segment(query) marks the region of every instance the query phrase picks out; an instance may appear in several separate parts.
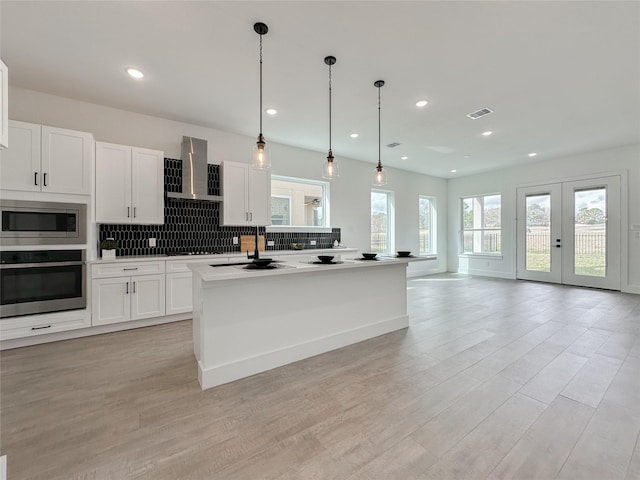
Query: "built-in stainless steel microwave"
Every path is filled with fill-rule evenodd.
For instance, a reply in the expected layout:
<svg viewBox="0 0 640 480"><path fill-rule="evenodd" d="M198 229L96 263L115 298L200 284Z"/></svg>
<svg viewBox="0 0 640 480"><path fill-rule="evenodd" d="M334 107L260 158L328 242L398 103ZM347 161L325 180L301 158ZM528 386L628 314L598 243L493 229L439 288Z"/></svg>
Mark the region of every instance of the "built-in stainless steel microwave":
<svg viewBox="0 0 640 480"><path fill-rule="evenodd" d="M34 245L78 244L86 244L86 204L79 204L48 202L40 202L16 200L0 200L0 206L1 222L0 245L7 246Z"/></svg>

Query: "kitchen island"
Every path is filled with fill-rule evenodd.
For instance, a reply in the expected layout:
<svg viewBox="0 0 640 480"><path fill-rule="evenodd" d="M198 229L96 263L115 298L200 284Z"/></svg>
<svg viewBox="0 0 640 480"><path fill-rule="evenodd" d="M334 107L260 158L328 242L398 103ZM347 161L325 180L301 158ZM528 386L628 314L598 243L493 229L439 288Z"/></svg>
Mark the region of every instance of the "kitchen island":
<svg viewBox="0 0 640 480"><path fill-rule="evenodd" d="M338 264L314 264L314 257L298 258L277 262L277 268L265 270L246 270L244 265L206 264L194 264L189 267L193 272L193 329L194 351L198 364L198 379L203 390L396 330L408 327L407 302L407 263L425 260L421 258L383 258L372 261L344 258Z"/></svg>

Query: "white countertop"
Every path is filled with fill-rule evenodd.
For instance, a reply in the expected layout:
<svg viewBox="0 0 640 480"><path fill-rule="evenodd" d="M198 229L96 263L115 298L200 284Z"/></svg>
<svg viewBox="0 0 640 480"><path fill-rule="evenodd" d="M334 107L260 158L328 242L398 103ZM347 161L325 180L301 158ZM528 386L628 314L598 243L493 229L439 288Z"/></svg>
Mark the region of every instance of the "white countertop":
<svg viewBox="0 0 640 480"><path fill-rule="evenodd" d="M197 260L205 262L216 259L221 260L229 258L239 259L246 258L246 252L239 252L224 252L219 254L203 255L174 255L176 256L160 255L126 256L118 257L114 259L105 259L99 258L89 262L93 264L102 263L127 262L155 261L162 260L171 260L182 261L187 260L192 261ZM360 249L347 247L339 247L335 248L293 250L269 250L260 252L260 255L266 258L273 256L296 255L307 255L311 256L318 255L325 255L355 254Z"/></svg>
<svg viewBox="0 0 640 480"><path fill-rule="evenodd" d="M211 263L198 263L190 264L189 268L206 282L252 278L257 277L265 277L336 270L379 267L397 265L407 265L407 263L432 260L428 257L380 257L376 260L359 260L356 255L347 255L342 258L342 263L330 264L319 264L311 263L307 260L298 261L294 259L277 262L279 268L269 269L244 269L243 265L223 266L211 266L217 264L229 263L223 260Z"/></svg>

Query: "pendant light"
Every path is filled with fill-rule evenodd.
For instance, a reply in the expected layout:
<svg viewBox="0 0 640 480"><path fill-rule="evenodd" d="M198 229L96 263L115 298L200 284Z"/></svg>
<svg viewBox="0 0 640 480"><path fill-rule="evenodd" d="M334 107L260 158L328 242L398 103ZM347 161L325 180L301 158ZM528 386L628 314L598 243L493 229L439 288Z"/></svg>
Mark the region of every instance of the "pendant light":
<svg viewBox="0 0 640 480"><path fill-rule="evenodd" d="M383 186L387 184L387 178L386 173L383 168L381 161L381 129L380 110L381 112L380 103L380 88L386 83L382 80L377 80L379 81L374 82L374 86L378 88L378 155L378 163L376 169L374 170L373 183L374 186Z"/></svg>
<svg viewBox="0 0 640 480"><path fill-rule="evenodd" d="M265 141L262 131L263 98L262 77L262 66L263 62L262 55L262 36L268 33L268 28L266 24L259 22L254 24L254 31L260 36L259 51L260 77L260 132L257 138L256 144L253 148L253 158L252 165L254 169L264 170L271 168L271 162L268 148Z"/></svg>
<svg viewBox="0 0 640 480"><path fill-rule="evenodd" d="M338 167L332 152L332 130L331 126L332 114L332 85L331 68L336 62L336 58L333 56L328 56L323 60L329 67L329 149L327 158L323 170L323 178L332 179L339 176Z"/></svg>

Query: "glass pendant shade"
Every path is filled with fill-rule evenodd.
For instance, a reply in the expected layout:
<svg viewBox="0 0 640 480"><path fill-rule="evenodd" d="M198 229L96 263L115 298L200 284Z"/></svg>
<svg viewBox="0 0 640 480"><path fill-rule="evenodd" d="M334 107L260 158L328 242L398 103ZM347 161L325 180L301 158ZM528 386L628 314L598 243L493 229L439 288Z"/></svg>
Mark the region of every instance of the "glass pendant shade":
<svg viewBox="0 0 640 480"><path fill-rule="evenodd" d="M374 170L373 181L373 185L376 186L383 186L387 184L387 178L386 171L380 166L379 166Z"/></svg>
<svg viewBox="0 0 640 480"><path fill-rule="evenodd" d="M335 178L339 176L338 164L333 156L331 150L324 163L323 174L323 178L327 179L331 179Z"/></svg>
<svg viewBox="0 0 640 480"><path fill-rule="evenodd" d="M260 135L257 142L253 147L252 163L252 167L259 170L270 169L271 167L271 161L269 148L264 141L264 138Z"/></svg>

